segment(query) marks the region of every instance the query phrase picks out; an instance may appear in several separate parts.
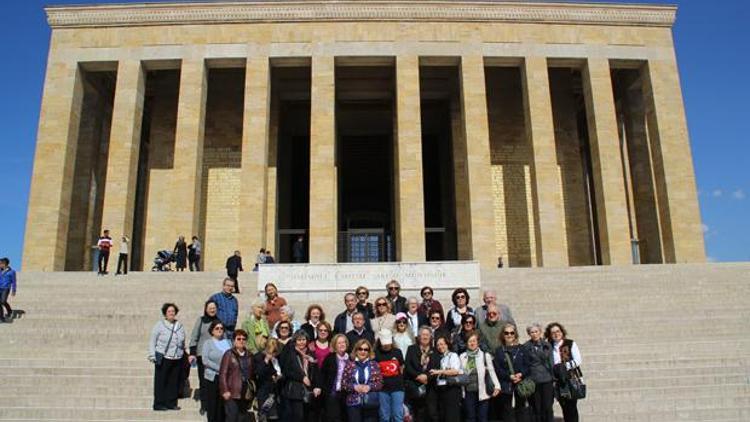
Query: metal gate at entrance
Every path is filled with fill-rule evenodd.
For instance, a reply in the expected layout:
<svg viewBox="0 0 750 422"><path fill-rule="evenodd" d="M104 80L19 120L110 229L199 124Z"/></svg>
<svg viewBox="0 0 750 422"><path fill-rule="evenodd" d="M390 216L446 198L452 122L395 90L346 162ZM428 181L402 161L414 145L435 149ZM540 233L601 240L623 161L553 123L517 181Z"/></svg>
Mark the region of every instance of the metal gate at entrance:
<svg viewBox="0 0 750 422"><path fill-rule="evenodd" d="M394 260L392 234L386 232L382 229L349 229L351 230L339 233L339 262L351 262L355 263L366 262L385 262Z"/></svg>

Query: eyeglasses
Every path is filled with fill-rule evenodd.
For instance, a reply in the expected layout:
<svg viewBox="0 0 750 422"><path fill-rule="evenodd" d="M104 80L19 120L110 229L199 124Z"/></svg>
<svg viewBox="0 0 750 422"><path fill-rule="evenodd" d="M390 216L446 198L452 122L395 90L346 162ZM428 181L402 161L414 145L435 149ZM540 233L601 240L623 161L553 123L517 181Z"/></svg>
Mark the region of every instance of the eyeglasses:
<svg viewBox="0 0 750 422"><path fill-rule="evenodd" d="M359 351L369 352L371 350L367 347L360 347L356 350Z"/></svg>
<svg viewBox="0 0 750 422"><path fill-rule="evenodd" d="M392 286L387 288L389 289L387 290L400 290L400 288L399 287Z"/></svg>
<svg viewBox="0 0 750 422"><path fill-rule="evenodd" d="M488 312L487 315L490 316L496 316L499 314L496 312Z"/></svg>
<svg viewBox="0 0 750 422"><path fill-rule="evenodd" d="M465 325L470 324L472 325L476 322L469 320L465 321L463 324Z"/></svg>
<svg viewBox="0 0 750 422"><path fill-rule="evenodd" d="M356 295L359 296L365 296L369 293L365 292L357 292Z"/></svg>
<svg viewBox="0 0 750 422"><path fill-rule="evenodd" d="M398 324L405 324L408 322L405 320L399 320L395 322Z"/></svg>
<svg viewBox="0 0 750 422"><path fill-rule="evenodd" d="M456 295L456 299L466 299L466 296L462 294L458 294L460 295Z"/></svg>
<svg viewBox="0 0 750 422"><path fill-rule="evenodd" d="M375 305L379 307L383 306L387 306L387 304L385 303L378 303Z"/></svg>
<svg viewBox="0 0 750 422"><path fill-rule="evenodd" d="M235 340L240 341L247 341L247 339L243 337L236 337Z"/></svg>
<svg viewBox="0 0 750 422"><path fill-rule="evenodd" d="M513 331L507 331L502 333L505 335L513 335L517 334Z"/></svg>
<svg viewBox="0 0 750 422"><path fill-rule="evenodd" d="M429 318L432 320L441 320L441 317L437 316L434 316Z"/></svg>

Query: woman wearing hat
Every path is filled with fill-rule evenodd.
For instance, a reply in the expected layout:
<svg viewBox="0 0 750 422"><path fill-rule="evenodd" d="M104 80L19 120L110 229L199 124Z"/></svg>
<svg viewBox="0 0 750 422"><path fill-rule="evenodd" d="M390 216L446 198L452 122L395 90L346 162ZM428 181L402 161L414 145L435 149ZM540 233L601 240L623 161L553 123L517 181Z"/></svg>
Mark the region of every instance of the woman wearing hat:
<svg viewBox="0 0 750 422"><path fill-rule="evenodd" d="M380 331L376 349L375 359L379 366L383 379L383 386L380 392L380 404L379 409L380 421L389 421L399 422L403 421L404 386L403 369L404 363L403 352L394 346L392 330L384 329Z"/></svg>

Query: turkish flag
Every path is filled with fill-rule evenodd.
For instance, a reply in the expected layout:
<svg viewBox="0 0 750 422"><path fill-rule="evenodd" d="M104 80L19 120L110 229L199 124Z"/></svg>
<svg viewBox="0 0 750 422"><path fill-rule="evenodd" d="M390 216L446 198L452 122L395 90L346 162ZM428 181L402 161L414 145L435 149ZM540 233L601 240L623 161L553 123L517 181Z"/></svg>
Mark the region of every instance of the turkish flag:
<svg viewBox="0 0 750 422"><path fill-rule="evenodd" d="M400 365L399 361L394 359L395 360L391 360L383 361L379 362L379 366L383 377L386 378L398 376L401 374L400 369Z"/></svg>

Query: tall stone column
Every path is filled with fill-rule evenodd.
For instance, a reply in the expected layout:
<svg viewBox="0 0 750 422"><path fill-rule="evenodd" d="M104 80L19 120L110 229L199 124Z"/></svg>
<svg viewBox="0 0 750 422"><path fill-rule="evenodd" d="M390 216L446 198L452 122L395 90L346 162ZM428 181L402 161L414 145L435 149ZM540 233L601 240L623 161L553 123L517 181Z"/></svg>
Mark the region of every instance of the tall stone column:
<svg viewBox="0 0 750 422"><path fill-rule="evenodd" d="M692 158L676 59L672 56L669 60L650 60L642 71L649 137L651 141L655 180L663 238L664 258L668 263L705 262L705 249L695 182Z"/></svg>
<svg viewBox="0 0 750 422"><path fill-rule="evenodd" d="M200 57L191 57L182 60L175 138L175 153L172 180L170 180L171 210L172 220L169 225L176 231L172 235L184 235L188 239L193 235L199 234L200 227L201 185L204 142L205 109L207 89L207 72L204 59ZM169 241L174 239L164 239Z"/></svg>
<svg viewBox="0 0 750 422"><path fill-rule="evenodd" d="M55 52L55 40L53 36L43 95L34 161L25 234L23 261L23 271L64 271L71 197L83 95L82 75L77 63L66 61Z"/></svg>
<svg viewBox="0 0 750 422"><path fill-rule="evenodd" d="M254 252L260 248L266 246L266 226L267 170L269 138L270 80L269 58L265 56L254 56L247 59L245 88L242 145L241 187L239 195L239 247L246 257L254 256Z"/></svg>
<svg viewBox="0 0 750 422"><path fill-rule="evenodd" d="M335 60L333 56L313 55L311 73L311 114L310 137L310 178L309 257L311 263L337 262L337 203L335 155Z"/></svg>
<svg viewBox="0 0 750 422"><path fill-rule="evenodd" d="M546 57L526 57L523 72L525 118L528 141L532 149L532 196L536 231L537 265L549 267L568 266L568 259L564 229L564 212L561 191L561 184L558 166L547 62Z"/></svg>
<svg viewBox="0 0 750 422"><path fill-rule="evenodd" d="M420 95L419 57L415 56L399 56L396 60L397 136L394 155L396 174L396 197L397 249L400 261L419 262L426 260L423 177L422 166L422 145Z"/></svg>
<svg viewBox="0 0 750 422"><path fill-rule="evenodd" d="M145 91L145 78L140 60L123 60L119 62L112 119L102 221L102 228L110 229L115 242L119 244L119 236L124 235L132 238L139 155Z"/></svg>
<svg viewBox="0 0 750 422"><path fill-rule="evenodd" d="M632 264L627 203L626 199L618 129L609 62L607 58L589 58L583 72L583 80L593 172L600 245L603 264L611 265Z"/></svg>
<svg viewBox="0 0 750 422"><path fill-rule="evenodd" d="M491 167L491 156L483 56L478 55L462 56L460 81L466 146L466 170L468 178L470 231L471 241L471 258L480 262L481 266L488 268L496 265L497 260L495 244L495 226L493 204Z"/></svg>

